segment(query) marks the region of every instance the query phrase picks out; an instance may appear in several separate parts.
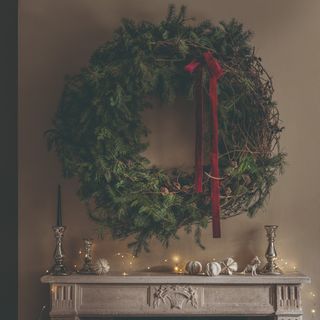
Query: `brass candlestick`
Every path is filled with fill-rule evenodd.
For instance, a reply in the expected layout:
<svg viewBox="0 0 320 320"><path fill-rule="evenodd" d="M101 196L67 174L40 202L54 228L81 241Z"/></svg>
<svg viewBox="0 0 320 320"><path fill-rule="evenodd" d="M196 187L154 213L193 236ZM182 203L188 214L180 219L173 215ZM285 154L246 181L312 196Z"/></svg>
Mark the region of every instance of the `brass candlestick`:
<svg viewBox="0 0 320 320"><path fill-rule="evenodd" d="M265 228L268 241L268 245L267 250L265 256L267 260L266 264L261 271L261 273L268 275L278 275L282 274L282 273L281 269L277 266L276 262L277 258L277 253L276 251L274 241L275 243L276 231L278 227L279 226L273 225L264 225Z"/></svg>
<svg viewBox="0 0 320 320"><path fill-rule="evenodd" d="M94 274L96 273L93 268L92 261L92 246L93 244L92 239L84 239L83 238L85 247L84 251L85 255L84 256L84 264L82 268L79 272L81 274Z"/></svg>
<svg viewBox="0 0 320 320"><path fill-rule="evenodd" d="M53 226L52 228L54 232L54 235L56 239L56 245L54 253L54 258L55 262L54 266L50 269L50 274L56 276L63 276L71 274L69 273L64 265L64 255L62 245L63 236L65 231L66 227L62 226Z"/></svg>

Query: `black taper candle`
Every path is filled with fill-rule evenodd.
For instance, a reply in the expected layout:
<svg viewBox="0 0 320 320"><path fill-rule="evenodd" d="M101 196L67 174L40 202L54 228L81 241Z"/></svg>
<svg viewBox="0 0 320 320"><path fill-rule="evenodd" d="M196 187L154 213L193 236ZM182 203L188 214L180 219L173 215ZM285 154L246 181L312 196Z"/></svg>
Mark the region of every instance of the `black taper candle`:
<svg viewBox="0 0 320 320"><path fill-rule="evenodd" d="M62 219L61 202L61 187L59 183L58 187L58 191L57 208L57 226L62 226Z"/></svg>

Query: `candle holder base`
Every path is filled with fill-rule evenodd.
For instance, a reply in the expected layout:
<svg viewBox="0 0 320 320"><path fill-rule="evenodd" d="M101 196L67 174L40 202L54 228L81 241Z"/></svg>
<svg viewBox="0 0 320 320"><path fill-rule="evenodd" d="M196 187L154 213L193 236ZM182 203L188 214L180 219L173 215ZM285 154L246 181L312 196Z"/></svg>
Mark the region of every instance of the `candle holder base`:
<svg viewBox="0 0 320 320"><path fill-rule="evenodd" d="M268 275L279 275L283 274L283 272L279 267L275 265L276 266L271 266L267 263L260 271L261 274Z"/></svg>
<svg viewBox="0 0 320 320"><path fill-rule="evenodd" d="M96 273L93 269L93 268L90 267L88 268L83 268L76 273L80 274L93 275L97 274Z"/></svg>
<svg viewBox="0 0 320 320"><path fill-rule="evenodd" d="M54 265L51 269L49 273L50 275L57 276L66 276L72 274L66 270L65 266L58 266Z"/></svg>

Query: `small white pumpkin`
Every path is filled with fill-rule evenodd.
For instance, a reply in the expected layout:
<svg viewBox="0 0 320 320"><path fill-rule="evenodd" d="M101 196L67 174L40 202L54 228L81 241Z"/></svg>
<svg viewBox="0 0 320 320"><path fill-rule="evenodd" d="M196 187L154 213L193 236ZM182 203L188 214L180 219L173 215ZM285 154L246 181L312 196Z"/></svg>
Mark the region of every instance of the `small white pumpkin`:
<svg viewBox="0 0 320 320"><path fill-rule="evenodd" d="M237 263L233 258L229 257L221 263L222 267L222 273L224 274L231 275L238 270L238 265Z"/></svg>
<svg viewBox="0 0 320 320"><path fill-rule="evenodd" d="M206 270L205 272L207 276L218 276L220 273L222 269L220 263L218 262L208 262L206 266Z"/></svg>
<svg viewBox="0 0 320 320"><path fill-rule="evenodd" d="M186 264L185 269L189 274L199 274L202 270L202 264L198 261L190 261Z"/></svg>
<svg viewBox="0 0 320 320"><path fill-rule="evenodd" d="M110 269L110 266L107 259L99 258L96 262L94 266L94 269L97 274L102 275L108 273Z"/></svg>

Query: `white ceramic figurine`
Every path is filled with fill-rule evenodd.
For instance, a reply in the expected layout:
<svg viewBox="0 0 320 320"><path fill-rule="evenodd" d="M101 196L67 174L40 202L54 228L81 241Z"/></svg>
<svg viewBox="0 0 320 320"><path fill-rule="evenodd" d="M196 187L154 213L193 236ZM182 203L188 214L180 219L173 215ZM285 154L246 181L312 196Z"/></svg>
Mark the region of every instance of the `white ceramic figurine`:
<svg viewBox="0 0 320 320"><path fill-rule="evenodd" d="M249 273L250 271L252 276L257 276L257 270L261 263L261 262L258 256L255 256L252 260L245 268L241 273L242 274Z"/></svg>

